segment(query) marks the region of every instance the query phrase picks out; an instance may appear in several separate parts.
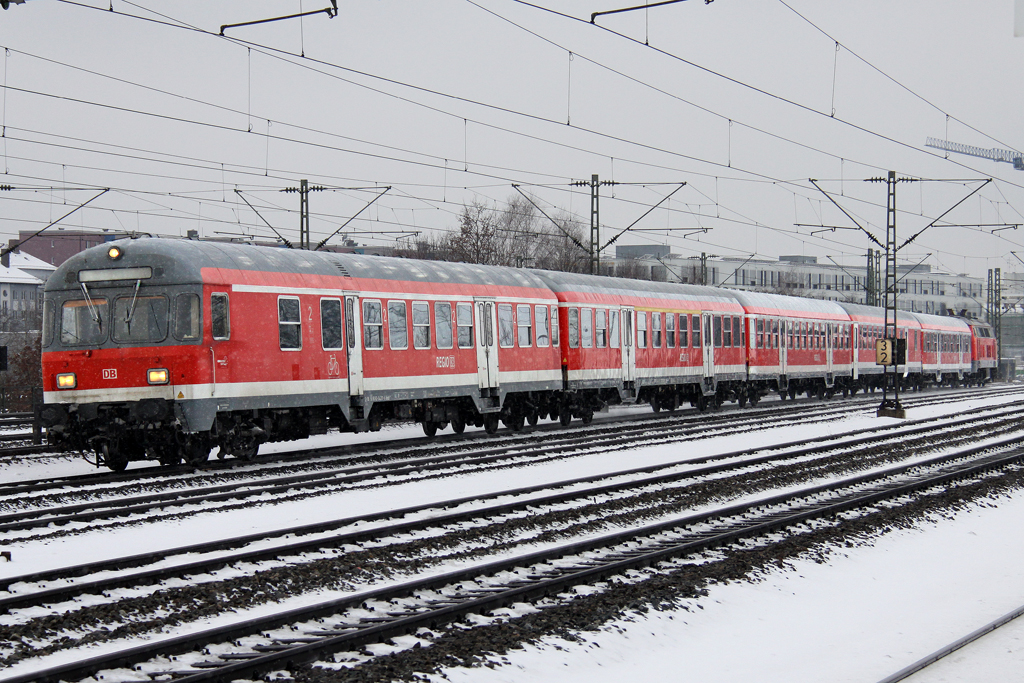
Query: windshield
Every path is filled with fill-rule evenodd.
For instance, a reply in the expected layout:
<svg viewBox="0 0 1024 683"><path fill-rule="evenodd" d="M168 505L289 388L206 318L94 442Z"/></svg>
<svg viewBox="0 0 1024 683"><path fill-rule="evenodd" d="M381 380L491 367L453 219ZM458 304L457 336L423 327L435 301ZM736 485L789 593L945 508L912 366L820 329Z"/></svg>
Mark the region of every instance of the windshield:
<svg viewBox="0 0 1024 683"><path fill-rule="evenodd" d="M90 301L86 299L66 301L62 306L60 340L63 345L99 345L106 339L108 323L107 306L107 299L93 297Z"/></svg>
<svg viewBox="0 0 1024 683"><path fill-rule="evenodd" d="M164 340L167 334L168 316L168 302L165 296L142 296L135 295L117 298L114 305L113 326L113 340L121 343L140 342L155 342Z"/></svg>

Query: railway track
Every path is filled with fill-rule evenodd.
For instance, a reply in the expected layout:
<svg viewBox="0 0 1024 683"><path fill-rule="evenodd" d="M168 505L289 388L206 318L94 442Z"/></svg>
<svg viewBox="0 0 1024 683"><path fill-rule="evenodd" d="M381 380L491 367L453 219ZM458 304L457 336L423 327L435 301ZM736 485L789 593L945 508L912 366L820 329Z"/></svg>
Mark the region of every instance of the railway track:
<svg viewBox="0 0 1024 683"><path fill-rule="evenodd" d="M781 418L787 415L815 412L824 415L840 414L856 407L868 407L876 405L880 400L880 393L859 395L826 403L811 398L769 403L765 406L731 410L727 406L725 410L702 414L695 409L681 409L671 412L633 414L626 417L595 419L594 428L613 422L629 422L657 421L682 417L697 420L719 418L723 416L775 413ZM471 430L461 435L443 434L432 439L424 438L385 439L367 445L341 446L305 450L300 457L336 457L342 454L356 455L381 449L482 440L495 441L495 437ZM903 403L906 407L920 406L943 402L952 396L960 400L978 396L997 396L1007 393L1024 393L1024 389L1013 386L989 386L979 388L943 389L937 392L904 394ZM196 469L186 465L165 467L152 462L132 464L131 469L123 473L106 472L62 478L73 481L92 476L103 481L128 481L146 477L157 478L178 472L190 472ZM5 458L37 455L50 456L56 451L49 445L30 445L31 434L26 434L0 435L0 462ZM247 461L232 459L210 461L202 466L203 471L229 470L250 465ZM256 461L262 463L287 462L294 458L294 452L287 452L259 455ZM536 427L526 427L523 433L549 432L565 433L565 429L555 424L543 424ZM31 426L31 413L12 413L10 425L15 426ZM579 422L574 422L571 429L588 429ZM511 430L501 430L500 434L512 434ZM0 428L5 423L0 417Z"/></svg>
<svg viewBox="0 0 1024 683"><path fill-rule="evenodd" d="M348 556L375 552L392 557L415 555L417 544L409 534L430 538L432 557L451 542L444 539L454 534L459 540L446 552L447 558L480 555L480 543L488 547L490 554L515 554L507 567L484 558L454 572L408 581L397 587L402 595L420 595L417 609L400 611L394 606L407 599L382 592L393 588L374 588L382 576L368 577L362 586L343 586L349 597L319 605L319 609L341 614L328 623L302 623L325 616L319 612L305 617L291 612L276 625L270 621L248 627L244 637L255 640L256 649L240 650L229 642L240 638L237 625L203 635L209 642L177 640L163 644L163 652L194 649L218 642L214 650L230 656L217 660L218 665L230 664L229 668L212 668L216 676L240 677L239 668L250 659L255 667L268 666L272 655L290 652L285 659L308 655L314 651L358 646L364 639L387 638L394 629L415 628L421 617L441 623L465 614L491 610L489 599L500 596L504 603L559 591L557 580L582 580L592 575L586 572L620 572L636 558L618 555L644 550L637 558L647 557L647 561L663 561L657 553L670 552L668 546L648 547L650 540L681 525L700 537L684 541L669 539L671 548L686 547L689 553L706 546L692 545L714 537L725 543L723 531L708 535L716 525L739 532L737 515L761 518L756 508L768 506L779 519L790 519L779 506L810 511L811 503L792 503L798 495L820 502L835 486L832 482L782 496L769 494L771 490L823 475L833 476L872 466L876 471L844 478L845 487L862 487L894 476L902 481L916 470L952 467L952 463L982 456L977 451L995 446L977 447L979 435L967 429L967 421L910 434L888 433L888 441L872 443L870 436L831 443L821 448L792 449L788 452L731 454L694 461L557 483L527 491L507 491L493 497L488 505L472 507L474 497L392 512L400 521L387 523L383 516L377 529L344 530L357 521L365 525L373 520L337 520L335 528L290 529L279 532L280 538L306 536L306 541L276 543L275 547L252 547L269 539L252 537L223 542L221 547L189 547L155 557L118 558L110 567L96 564L55 574L19 577L10 601L0 602L15 615L27 607L36 612L45 604L79 605L92 603L124 605L126 598L116 599L117 591L129 587L146 592L140 585L161 586L169 580L192 585L197 575L213 576L218 588L213 592L225 595L225 580L214 576L218 567L230 566L235 574L238 566L283 561L313 566ZM989 440L1002 438L1004 445L1019 441L1019 414L1010 409L993 423ZM578 566L566 575L564 560L557 560L558 572L540 571L541 565L554 560L541 558L546 551L563 558L582 553L586 564L601 560L594 566ZM185 565L180 559L178 568L156 567L152 564L173 562L172 555L191 556L217 551L223 555ZM116 566L121 571L133 566L141 569L113 583L97 583L95 576ZM526 529L513 542L499 540L519 523L541 525L547 535ZM106 662L100 668L136 663L154 655L154 651L118 655L128 659ZM388 571L411 575L425 559L411 556L404 566L400 561ZM300 643L285 642L297 634L291 629L266 640L261 634L264 630L279 628L285 623L299 630ZM193 654L175 663L188 662L189 677L208 675L195 672L200 656ZM477 582L474 591L460 593L451 585L470 580ZM736 501L754 489L766 492L757 500ZM628 522L636 528L608 535L607 529ZM953 452L925 459L922 452L953 448ZM659 511L664 518L656 524L638 524ZM630 549L602 550L623 543L642 545ZM496 580L510 572L514 575L511 586ZM892 465L893 459L917 458L917 462ZM468 510L444 513L446 507L471 506ZM525 551L544 544L551 546L533 553ZM398 616L381 614L381 609L400 612ZM472 538L466 538L467 526L472 529ZM340 631L331 636L318 631ZM232 544L240 552L227 552ZM385 567L376 573L387 575ZM64 581L63 588L52 585ZM61 670L60 677L72 672Z"/></svg>
<svg viewBox="0 0 1024 683"><path fill-rule="evenodd" d="M541 435L553 434L557 437L578 433L599 434L625 426L630 429L647 424L656 425L674 421L684 424L720 426L732 423L769 425L801 419L823 421L866 408L873 409L880 399L873 395L863 395L829 403L811 399L777 403L770 407L750 408L701 414L694 410L655 413L647 412L597 420L590 426L576 425L567 431L556 424L545 424L526 428L520 433L502 429L497 437L479 432L443 435L435 438L406 438L378 440L371 443L313 448L258 456L255 463L271 476L276 473L275 466L292 468L377 458L381 460L398 458L413 450L456 448L461 445L482 443L495 448L511 446ZM100 483L132 482L165 479L197 472L211 473L254 469L253 463L241 459L210 460L200 468L186 466L164 467L153 464L119 473L104 471L78 475L67 475L43 479L0 482L0 497L7 491L25 493ZM1018 394L1024 397L1024 388L1009 386L967 389L915 396L903 401L908 408L947 403L951 400L966 400L981 396L993 398ZM0 454L7 452L0 447Z"/></svg>
<svg viewBox="0 0 1024 683"><path fill-rule="evenodd" d="M399 457L363 464L344 463L341 467L325 467L321 461L314 470L295 473L290 467L277 476L261 468L256 478L245 476L226 482L200 475L148 483L166 487L160 492L140 492L136 486L94 486L91 479L78 488L70 488L66 479L44 485L37 482L0 486L0 529L0 533L58 528L65 524L132 518L136 520L159 514L179 514L183 506L193 506L192 513L250 505L252 500L272 498L277 501L381 485L386 480L389 484L541 462L638 447L648 443L692 443L727 431L733 435L747 431L760 431L766 427L761 417L744 415L740 419L722 420L723 424L663 421L576 432L559 432L555 438L520 437L503 446L493 446L488 442L472 442L484 448L465 447L461 442L451 449L422 457ZM852 433L860 439L887 439L890 432L903 438L932 429L935 419L891 424ZM974 418L956 421L961 429L975 423ZM831 415L814 415L815 420L831 420ZM973 415L987 415L990 409L977 409ZM1019 408L1011 406L1003 411L1013 415ZM784 418L772 415L773 422ZM979 416L981 423L991 418ZM783 443L779 448L796 445Z"/></svg>
<svg viewBox="0 0 1024 683"><path fill-rule="evenodd" d="M258 617L246 615L241 622L157 641L27 675L0 676L3 681L74 679L129 665L152 676L171 676L173 680L192 681L249 678L311 659L329 659L329 653L354 650L363 645L415 632L423 645L430 646L429 632L468 615L488 615L515 605L535 604L534 609L556 606L575 597L570 588L583 585L602 591L602 583L636 580L630 573L654 565L668 572L680 558L800 525L835 525L849 514L868 514L879 506L900 505L931 490L942 490L954 482L982 478L1002 468L1018 467L1024 456L1016 436L999 442L957 448L950 452L794 490L696 512L690 509L642 526L551 543L535 551L536 543L524 543L500 559L484 558L449 571L431 573L381 587L353 587L346 596ZM408 535L409 527L379 529L376 534ZM490 519L510 514L505 507L485 512ZM447 526L467 521L451 519L437 522ZM289 548L278 555L301 553L300 548ZM103 680L117 680L116 673L107 671ZM805 461L806 453L790 458L795 462ZM253 562L247 557L234 561Z"/></svg>

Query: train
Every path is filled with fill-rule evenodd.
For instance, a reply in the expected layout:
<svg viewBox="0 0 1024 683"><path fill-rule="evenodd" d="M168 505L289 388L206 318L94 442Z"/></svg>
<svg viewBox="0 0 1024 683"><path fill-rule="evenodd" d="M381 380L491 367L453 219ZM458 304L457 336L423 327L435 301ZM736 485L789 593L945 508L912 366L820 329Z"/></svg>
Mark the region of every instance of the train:
<svg viewBox="0 0 1024 683"><path fill-rule="evenodd" d="M687 403L703 411L732 401L743 407L773 393L787 400L802 394L828 398L882 387L883 368L875 364L875 341L884 336L885 310L862 305L721 288L539 270L292 249L193 239L141 237L114 241L82 251L59 266L44 286L42 353L44 399L40 416L52 444L84 453L98 465L120 472L132 461L201 465L217 447L219 456L252 460L262 443L303 438L331 430L376 431L387 421L418 421L427 437L448 428L459 434L470 424L494 434L500 423L515 431L546 417L568 426L574 418L589 424L595 413L613 404L646 403L654 410L674 410ZM900 386L982 384L992 380L998 362L992 327L974 319L898 312L899 337L906 340L906 360L894 370Z"/></svg>

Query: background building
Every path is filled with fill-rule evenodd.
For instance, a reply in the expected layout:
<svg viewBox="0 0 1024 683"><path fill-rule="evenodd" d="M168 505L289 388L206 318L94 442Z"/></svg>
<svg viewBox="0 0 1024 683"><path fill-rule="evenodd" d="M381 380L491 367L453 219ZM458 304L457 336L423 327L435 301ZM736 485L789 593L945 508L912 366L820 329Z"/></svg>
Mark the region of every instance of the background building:
<svg viewBox="0 0 1024 683"><path fill-rule="evenodd" d="M845 266L834 263L820 263L814 256L781 256L778 260L720 257L712 255L685 257L671 253L670 247L662 245L623 245L617 247L615 259L602 262L602 273L638 279L702 284L856 303L867 303L870 283L866 257L863 266ZM933 271L930 265L920 264L915 266L898 266L898 283L897 304L899 309L939 315L956 314L983 319L985 311L985 281L971 276ZM876 287L885 285L881 278L877 278Z"/></svg>

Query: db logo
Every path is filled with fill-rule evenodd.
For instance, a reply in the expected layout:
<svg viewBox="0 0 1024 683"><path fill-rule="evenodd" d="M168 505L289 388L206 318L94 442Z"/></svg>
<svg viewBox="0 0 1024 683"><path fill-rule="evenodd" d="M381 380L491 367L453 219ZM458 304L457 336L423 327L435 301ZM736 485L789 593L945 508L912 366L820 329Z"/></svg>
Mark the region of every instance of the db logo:
<svg viewBox="0 0 1024 683"><path fill-rule="evenodd" d="M117 378L117 369L102 369L102 378L105 380L111 380Z"/></svg>

